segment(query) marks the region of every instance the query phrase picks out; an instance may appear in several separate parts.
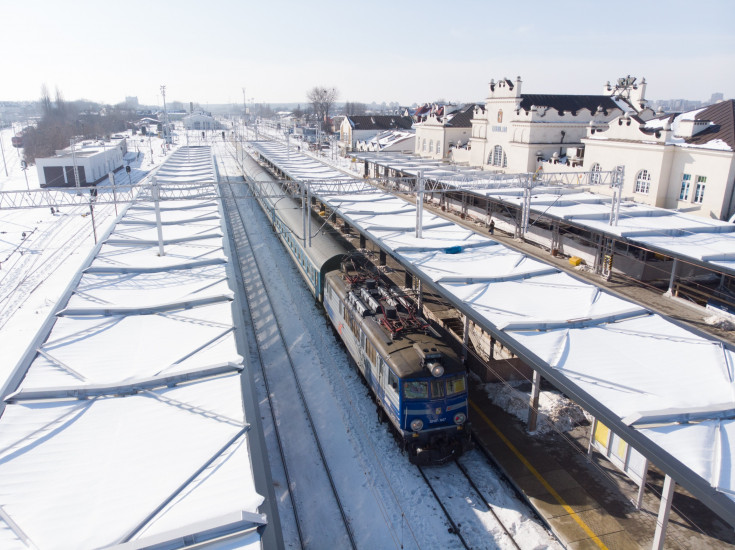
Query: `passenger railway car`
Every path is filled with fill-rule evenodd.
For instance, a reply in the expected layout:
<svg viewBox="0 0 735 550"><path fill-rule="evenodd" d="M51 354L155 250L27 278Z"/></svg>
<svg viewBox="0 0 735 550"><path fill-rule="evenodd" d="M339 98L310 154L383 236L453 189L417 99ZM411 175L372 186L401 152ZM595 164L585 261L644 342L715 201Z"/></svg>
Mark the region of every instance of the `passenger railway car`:
<svg viewBox="0 0 735 550"><path fill-rule="evenodd" d="M460 455L471 447L468 420L467 372L456 353L442 341L438 333L417 312L412 300L353 251L349 251L324 229L323 220L308 218L307 226L312 235L311 246L305 246L303 211L299 202L286 195L280 185L252 159L246 159L246 166L250 183L279 237L286 247L315 297L321 302L377 402L379 419L390 421L402 449L407 451L411 462L422 464L440 464Z"/></svg>

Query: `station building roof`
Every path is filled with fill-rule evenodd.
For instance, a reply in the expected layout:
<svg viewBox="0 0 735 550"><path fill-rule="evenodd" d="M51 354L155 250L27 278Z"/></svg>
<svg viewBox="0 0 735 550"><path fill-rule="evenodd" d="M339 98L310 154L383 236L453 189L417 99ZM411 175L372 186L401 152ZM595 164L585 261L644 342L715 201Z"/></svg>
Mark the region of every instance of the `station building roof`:
<svg viewBox="0 0 735 550"><path fill-rule="evenodd" d="M416 207L392 195L378 192L362 181L345 193L346 186L315 176L311 191L359 231L379 245L472 320L494 336L564 392L627 441L729 523L735 526L735 352L733 348L560 270L428 212L423 213L422 239L415 236ZM282 145L257 142L256 149L279 168L287 155ZM292 168L301 156L291 152L290 172L308 179L308 168L314 161L304 157L303 171ZM338 179L336 170L330 178Z"/></svg>
<svg viewBox="0 0 735 550"><path fill-rule="evenodd" d="M160 202L165 255L159 256L155 210L149 188L143 185L137 200L123 212L57 310L52 328L19 367L22 380L14 392L4 397L0 428L0 548L96 548L119 544L129 548L154 546L175 547L194 540L203 544L227 534L240 546L260 547L262 526L270 520L261 511L265 493L258 490L259 453L257 408L243 381L244 358L239 354L228 277L229 269L209 147L176 151L157 173L159 187L178 186L186 175L196 175L190 199Z"/></svg>

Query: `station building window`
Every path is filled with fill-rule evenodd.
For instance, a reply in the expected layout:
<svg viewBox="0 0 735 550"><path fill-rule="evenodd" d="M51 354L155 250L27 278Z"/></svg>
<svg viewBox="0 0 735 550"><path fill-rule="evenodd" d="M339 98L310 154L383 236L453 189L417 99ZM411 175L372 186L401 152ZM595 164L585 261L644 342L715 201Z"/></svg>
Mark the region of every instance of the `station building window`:
<svg viewBox="0 0 735 550"><path fill-rule="evenodd" d="M600 173L601 171L601 166L598 162L592 165L590 172L590 183L593 185L600 185L602 178Z"/></svg>
<svg viewBox="0 0 735 550"><path fill-rule="evenodd" d="M638 172L636 177L635 188L634 193L648 194L650 189L650 173L646 170L642 170Z"/></svg>
<svg viewBox="0 0 735 550"><path fill-rule="evenodd" d="M702 176L697 176L696 184L695 189L693 201L695 203L702 204L706 185L706 177Z"/></svg>
<svg viewBox="0 0 735 550"><path fill-rule="evenodd" d="M507 167L507 159L506 155L503 150L502 146L496 145L488 159L488 163L494 166L503 167Z"/></svg>
<svg viewBox="0 0 735 550"><path fill-rule="evenodd" d="M690 189L691 179L691 174L683 174L680 192L679 200L685 201L689 200Z"/></svg>

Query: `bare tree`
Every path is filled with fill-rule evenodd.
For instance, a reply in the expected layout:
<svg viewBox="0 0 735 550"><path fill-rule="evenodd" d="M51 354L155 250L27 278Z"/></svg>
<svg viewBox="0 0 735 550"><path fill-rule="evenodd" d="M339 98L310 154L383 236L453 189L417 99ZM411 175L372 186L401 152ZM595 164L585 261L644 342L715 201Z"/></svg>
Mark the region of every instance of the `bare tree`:
<svg viewBox="0 0 735 550"><path fill-rule="evenodd" d="M346 101L344 111L347 116L354 115L365 115L366 111L366 106L364 103L356 102L347 102Z"/></svg>
<svg viewBox="0 0 735 550"><path fill-rule="evenodd" d="M66 112L66 103L62 93L58 86L56 86L55 93L56 97L55 104L56 110L63 116Z"/></svg>
<svg viewBox="0 0 735 550"><path fill-rule="evenodd" d="M311 102L315 114L318 120L325 123L329 117L330 111L339 94L335 87L329 87L315 86L307 92L307 99Z"/></svg>
<svg viewBox="0 0 735 550"><path fill-rule="evenodd" d="M41 99L40 101L44 116L50 114L52 108L52 104L49 92L47 87L45 83L41 87Z"/></svg>

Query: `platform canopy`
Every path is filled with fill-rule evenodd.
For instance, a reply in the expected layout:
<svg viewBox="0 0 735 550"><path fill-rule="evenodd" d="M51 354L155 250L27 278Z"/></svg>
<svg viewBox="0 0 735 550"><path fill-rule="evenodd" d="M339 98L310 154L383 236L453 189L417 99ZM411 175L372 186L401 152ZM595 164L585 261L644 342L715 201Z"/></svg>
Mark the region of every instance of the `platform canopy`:
<svg viewBox="0 0 735 550"><path fill-rule="evenodd" d="M0 549L100 548L118 544L128 548L183 546L185 541L205 544L226 535L240 547L261 548L261 527L268 524L255 472L264 452L254 434L259 426L243 382L244 361L238 350L223 233L209 147L176 152L158 173L159 186L177 185L191 173L186 157L209 169L208 176L198 172L194 182L210 181L210 196L197 200L164 203L161 213L165 255L159 255L154 204L143 197L128 207L56 310L53 326L18 368L20 383L4 399L0 435Z"/></svg>
<svg viewBox="0 0 735 550"><path fill-rule="evenodd" d="M532 213L572 225L678 259L735 276L735 224L629 201L622 201L617 222L611 225L612 197L594 192L596 185L590 185L590 172L547 174L542 179L533 183L530 207ZM415 176L421 171L424 177L435 181L449 188L454 187L520 208L523 204L524 190L522 180L529 180L528 175L498 174L461 166L451 165L432 159L424 159L418 156L393 153L356 153L353 157L402 173Z"/></svg>
<svg viewBox="0 0 735 550"><path fill-rule="evenodd" d="M423 213L422 238L416 238L416 207L390 194L329 194L326 186L320 196L317 185L313 192L356 229L378 245L449 302L612 429L724 519L735 526L735 480L733 474L735 415L735 353L731 347L576 277L430 213Z"/></svg>

